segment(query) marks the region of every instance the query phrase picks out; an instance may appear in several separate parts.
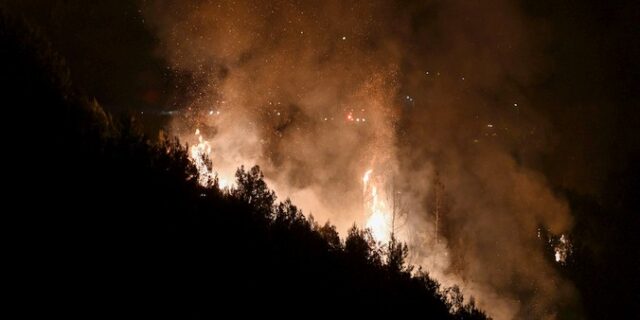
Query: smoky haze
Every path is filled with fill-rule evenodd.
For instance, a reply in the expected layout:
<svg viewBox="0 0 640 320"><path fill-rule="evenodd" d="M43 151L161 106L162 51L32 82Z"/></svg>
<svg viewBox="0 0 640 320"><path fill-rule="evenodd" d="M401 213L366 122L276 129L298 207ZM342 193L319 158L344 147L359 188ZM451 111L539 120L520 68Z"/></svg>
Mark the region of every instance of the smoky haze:
<svg viewBox="0 0 640 320"><path fill-rule="evenodd" d="M420 265L445 285L459 285L467 296L474 296L478 305L496 319L530 319L555 318L559 308L573 299L572 287L557 274L537 234L540 227L558 235L569 231L573 222L567 203L553 192L545 176L527 164L547 148L549 120L536 111L529 92L549 67L542 54L545 29L534 26L513 1L428 1L418 4L384 1L323 1L309 4L299 1L220 1L171 1L143 2L142 9L148 25L161 41L157 51L174 71L192 74L191 99L180 101L184 112L172 119L172 133L193 144L197 128L212 147L211 159L222 180L231 180L236 166L259 164L281 198L288 197L318 220L329 220L344 232L354 222L363 226L368 217L363 207L363 175L369 168L388 194L401 193L403 217L397 234L412 247L411 262ZM437 234L434 217L435 180L440 181L441 222Z"/></svg>

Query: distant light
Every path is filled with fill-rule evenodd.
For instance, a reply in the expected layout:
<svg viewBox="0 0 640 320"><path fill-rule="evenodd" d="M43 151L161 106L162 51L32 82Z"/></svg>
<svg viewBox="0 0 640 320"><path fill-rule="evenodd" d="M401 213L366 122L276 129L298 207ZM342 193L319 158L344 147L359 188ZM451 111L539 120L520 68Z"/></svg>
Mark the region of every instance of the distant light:
<svg viewBox="0 0 640 320"><path fill-rule="evenodd" d="M344 36L343 35L342 40L346 40L346 36Z"/></svg>
<svg viewBox="0 0 640 320"><path fill-rule="evenodd" d="M364 118L362 118L362 122L366 122L366 119Z"/></svg>
<svg viewBox="0 0 640 320"><path fill-rule="evenodd" d="M280 116L282 114L279 112L277 112L277 115Z"/></svg>
<svg viewBox="0 0 640 320"><path fill-rule="evenodd" d="M487 127L492 128L493 128L493 125L491 124L487 124Z"/></svg>
<svg viewBox="0 0 640 320"><path fill-rule="evenodd" d="M518 104L516 103L512 104L515 106L513 107L518 107Z"/></svg>
<svg viewBox="0 0 640 320"><path fill-rule="evenodd" d="M213 115L213 110L211 110L210 112L209 110L209 115Z"/></svg>

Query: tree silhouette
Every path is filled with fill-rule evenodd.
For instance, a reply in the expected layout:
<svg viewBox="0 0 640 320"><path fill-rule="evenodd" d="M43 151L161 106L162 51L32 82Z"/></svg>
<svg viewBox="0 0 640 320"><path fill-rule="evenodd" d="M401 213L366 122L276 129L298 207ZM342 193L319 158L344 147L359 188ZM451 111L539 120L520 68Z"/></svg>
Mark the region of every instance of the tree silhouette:
<svg viewBox="0 0 640 320"><path fill-rule="evenodd" d="M342 244L338 233L335 226L331 225L328 221L321 227L316 226L316 232L326 241L329 246L331 250L337 251L342 249Z"/></svg>
<svg viewBox="0 0 640 320"><path fill-rule="evenodd" d="M249 171L245 171L244 166L242 166L237 170L235 174L238 186L233 191L233 195L237 198L253 206L262 215L267 218L271 218L273 205L276 199L275 193L269 189L264 181L264 176L257 165L252 167Z"/></svg>
<svg viewBox="0 0 640 320"><path fill-rule="evenodd" d="M357 261L363 262L372 265L377 266L381 265L381 260L380 253L376 247L376 242L370 230L366 229L359 229L355 224L349 229L345 243L345 253Z"/></svg>
<svg viewBox="0 0 640 320"><path fill-rule="evenodd" d="M408 256L408 246L404 243L400 243L393 234L387 246L387 253L386 251L387 258L386 265L388 269L392 272L396 273L403 272L412 272L412 267L406 265L406 259Z"/></svg>

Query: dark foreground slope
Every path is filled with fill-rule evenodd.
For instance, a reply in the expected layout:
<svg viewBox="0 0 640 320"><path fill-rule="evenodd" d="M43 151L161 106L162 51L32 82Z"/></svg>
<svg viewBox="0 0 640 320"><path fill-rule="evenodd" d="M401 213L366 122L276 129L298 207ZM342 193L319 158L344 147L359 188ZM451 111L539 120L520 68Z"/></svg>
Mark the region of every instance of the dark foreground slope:
<svg viewBox="0 0 640 320"><path fill-rule="evenodd" d="M337 316L347 313L361 316L411 313L431 319L483 319L483 315L473 307L456 302L444 302L438 292L438 285L425 275L412 277L403 261L407 248L400 245L376 248L367 232L353 228L346 241L340 241L333 227L308 220L289 202L275 204L273 195L266 187L257 168L238 171L239 189L223 193L215 187L205 188L198 185L195 169L188 159L184 147L171 139L152 144L135 129L135 121L115 121L95 103L73 92L61 59L28 27L0 15L0 85L6 134L14 138L5 145L3 175L8 190L3 211L16 222L9 225L20 271L13 276L19 284L13 294L27 304L21 309L23 314L42 313L52 316L91 318L209 318L222 315L285 314L307 317L321 313Z"/></svg>

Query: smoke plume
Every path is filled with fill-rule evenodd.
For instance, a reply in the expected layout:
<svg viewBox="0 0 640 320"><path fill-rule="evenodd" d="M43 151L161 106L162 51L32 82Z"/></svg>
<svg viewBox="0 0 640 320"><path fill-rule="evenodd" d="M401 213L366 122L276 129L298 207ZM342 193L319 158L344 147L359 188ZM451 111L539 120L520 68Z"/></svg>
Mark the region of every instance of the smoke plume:
<svg viewBox="0 0 640 320"><path fill-rule="evenodd" d="M399 197L397 234L412 247L411 262L418 264L445 285L459 284L466 296L473 295L478 305L496 319L554 318L571 296L572 287L558 276L537 234L539 227L559 235L571 229L572 219L567 204L553 192L543 174L526 165L548 146L548 123L530 102L531 89L547 66L541 53L544 43L543 34L511 0L398 2L386 1L183 1L143 2L142 6L147 22L160 40L158 51L173 71L191 75L190 98L178 102L182 111L172 122L173 133L194 144L196 128L210 142L212 163L223 181L231 181L237 166L259 164L280 197L287 197L320 220L329 220L344 232L354 222L364 226L368 217L362 177L370 168L384 198Z"/></svg>

